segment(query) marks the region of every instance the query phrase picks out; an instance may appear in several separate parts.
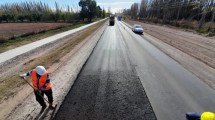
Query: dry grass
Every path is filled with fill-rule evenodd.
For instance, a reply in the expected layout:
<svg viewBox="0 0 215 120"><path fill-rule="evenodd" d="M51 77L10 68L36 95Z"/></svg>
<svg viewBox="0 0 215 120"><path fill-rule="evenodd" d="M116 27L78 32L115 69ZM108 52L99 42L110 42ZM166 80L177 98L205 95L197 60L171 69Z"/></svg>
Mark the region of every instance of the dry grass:
<svg viewBox="0 0 215 120"><path fill-rule="evenodd" d="M104 22L100 22L96 24L80 32L79 31L79 35L75 36L68 42L54 50L54 51L46 55L41 56L33 60L27 61L29 62L24 63L25 68L29 70L33 68L38 65L43 65L47 67L47 68L51 67L54 63L59 62L61 58L71 51L75 46L81 42L95 31L101 26L105 23ZM0 78L1 83L0 84L0 101L2 101L15 94L16 94L16 91L10 89L18 88L26 83L18 77L17 72L9 76L5 76L4 78Z"/></svg>
<svg viewBox="0 0 215 120"><path fill-rule="evenodd" d="M66 26L62 27L62 26L60 27L45 31L41 31L37 33L31 32L29 32L29 33L19 37L13 38L9 40L4 39L0 34L0 53L4 52L11 49L24 45L32 42L37 41L44 38L48 37L61 32L76 28L84 25L88 23L77 23L75 24L70 24Z"/></svg>
<svg viewBox="0 0 215 120"><path fill-rule="evenodd" d="M18 36L30 33L37 33L41 31L44 31L60 27L65 26L71 25L68 23L1 23L0 26L0 36L1 36L6 39L7 39Z"/></svg>

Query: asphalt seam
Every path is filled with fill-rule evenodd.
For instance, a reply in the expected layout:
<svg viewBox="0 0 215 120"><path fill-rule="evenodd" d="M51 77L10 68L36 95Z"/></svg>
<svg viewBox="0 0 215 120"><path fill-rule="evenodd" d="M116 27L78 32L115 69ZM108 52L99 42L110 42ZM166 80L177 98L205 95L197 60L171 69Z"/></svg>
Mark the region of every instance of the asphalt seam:
<svg viewBox="0 0 215 120"><path fill-rule="evenodd" d="M140 79L140 77L137 71L136 65L134 65L132 61L131 58L133 58L131 52L130 54L130 50L128 46L127 45L126 43L125 45L128 50L125 50L128 52L128 56L130 56L129 59L130 63L133 64L132 66L135 68L131 70L135 73L133 74L136 74L137 75L139 82L142 86L143 91L145 94L151 108L156 119L157 119L156 115L154 111L150 101L147 95L142 83ZM122 34L123 34L121 29L120 28L118 24L116 25L119 27L117 27L120 32L123 38L124 40L125 38ZM125 30L124 26L123 27ZM127 30L126 31L129 33ZM125 40L124 41L125 43Z"/></svg>

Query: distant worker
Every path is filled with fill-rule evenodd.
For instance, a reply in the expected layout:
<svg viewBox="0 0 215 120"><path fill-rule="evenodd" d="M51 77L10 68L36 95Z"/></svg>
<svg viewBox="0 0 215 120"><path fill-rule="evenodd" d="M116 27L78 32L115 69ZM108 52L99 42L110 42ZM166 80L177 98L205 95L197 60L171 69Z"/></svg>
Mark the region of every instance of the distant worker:
<svg viewBox="0 0 215 120"><path fill-rule="evenodd" d="M190 112L186 113L186 116L187 120L215 120L215 113L211 112L204 112L201 114L197 112Z"/></svg>
<svg viewBox="0 0 215 120"><path fill-rule="evenodd" d="M45 94L48 98L49 106L52 107L53 100L52 91L52 86L50 82L50 77L48 73L48 71L46 71L46 69L42 66L37 66L36 68L24 74L20 75L20 77L25 78L26 76L30 76L32 80L33 87L35 96L37 101L39 102L42 107L42 109L45 109L47 106L45 102L43 97L44 95Z"/></svg>

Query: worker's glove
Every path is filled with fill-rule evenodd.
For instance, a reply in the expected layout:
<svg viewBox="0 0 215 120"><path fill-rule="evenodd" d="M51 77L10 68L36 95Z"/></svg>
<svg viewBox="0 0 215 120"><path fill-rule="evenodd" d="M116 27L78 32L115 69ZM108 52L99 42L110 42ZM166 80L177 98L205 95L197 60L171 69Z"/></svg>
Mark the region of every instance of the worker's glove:
<svg viewBox="0 0 215 120"><path fill-rule="evenodd" d="M36 92L38 95L42 95L42 91L41 90L37 90Z"/></svg>
<svg viewBox="0 0 215 120"><path fill-rule="evenodd" d="M39 90L39 94L42 95L42 90Z"/></svg>
<svg viewBox="0 0 215 120"><path fill-rule="evenodd" d="M27 76L26 72L25 74L22 74L18 75L22 78L25 78Z"/></svg>
<svg viewBox="0 0 215 120"><path fill-rule="evenodd" d="M38 89L42 91L45 89L42 87L40 88Z"/></svg>

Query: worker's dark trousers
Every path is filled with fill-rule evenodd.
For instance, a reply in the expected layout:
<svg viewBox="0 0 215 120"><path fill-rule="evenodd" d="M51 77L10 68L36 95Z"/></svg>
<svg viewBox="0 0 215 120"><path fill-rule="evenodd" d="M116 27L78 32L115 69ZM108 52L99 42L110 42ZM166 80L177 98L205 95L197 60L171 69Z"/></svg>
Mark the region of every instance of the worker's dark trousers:
<svg viewBox="0 0 215 120"><path fill-rule="evenodd" d="M36 99L40 104L41 106L45 106L46 105L44 99L43 100L44 94L48 97L49 104L50 103L54 102L53 101L52 90L51 88L50 90L42 91L41 96L35 91L34 91L36 98Z"/></svg>

